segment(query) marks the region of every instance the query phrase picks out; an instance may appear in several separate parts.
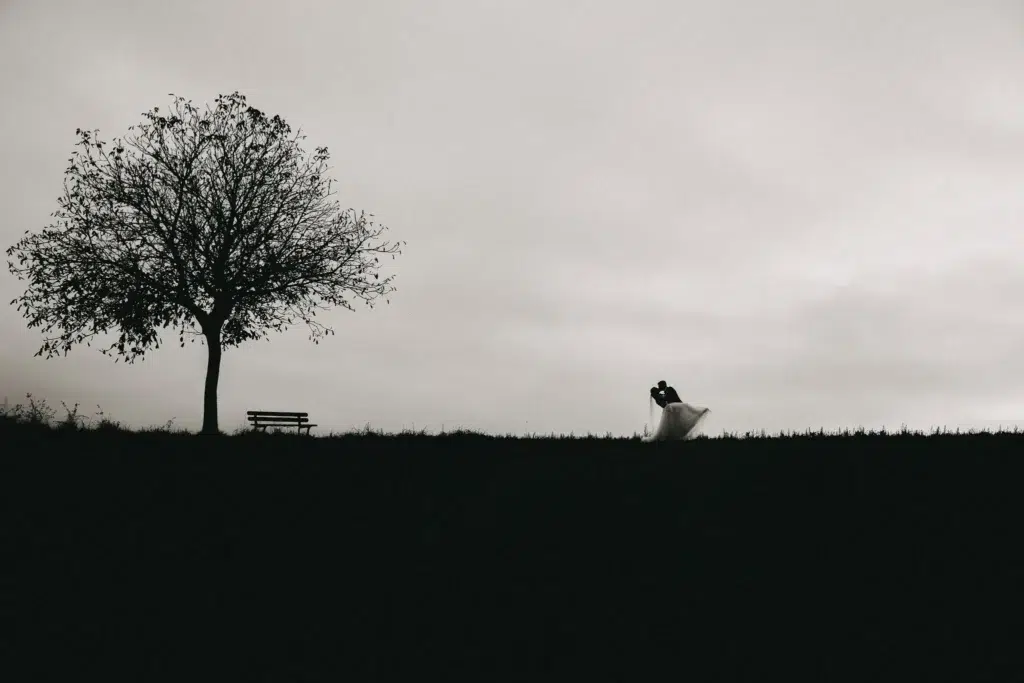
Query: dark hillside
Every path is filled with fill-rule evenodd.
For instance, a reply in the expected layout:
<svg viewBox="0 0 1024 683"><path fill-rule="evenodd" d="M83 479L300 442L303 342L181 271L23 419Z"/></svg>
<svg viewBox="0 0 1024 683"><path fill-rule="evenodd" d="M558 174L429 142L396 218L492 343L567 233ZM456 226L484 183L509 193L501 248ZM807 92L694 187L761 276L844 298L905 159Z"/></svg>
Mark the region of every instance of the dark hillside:
<svg viewBox="0 0 1024 683"><path fill-rule="evenodd" d="M644 444L628 440L504 439L476 436L303 438L280 436L204 436L85 431L55 432L18 426L3 431L2 481L5 600L15 633L2 660L30 670L4 680L249 681L592 681L710 680L1007 681L1024 672L1017 653L1022 623L1020 531L1023 523L1021 435L705 439L681 444Z"/></svg>

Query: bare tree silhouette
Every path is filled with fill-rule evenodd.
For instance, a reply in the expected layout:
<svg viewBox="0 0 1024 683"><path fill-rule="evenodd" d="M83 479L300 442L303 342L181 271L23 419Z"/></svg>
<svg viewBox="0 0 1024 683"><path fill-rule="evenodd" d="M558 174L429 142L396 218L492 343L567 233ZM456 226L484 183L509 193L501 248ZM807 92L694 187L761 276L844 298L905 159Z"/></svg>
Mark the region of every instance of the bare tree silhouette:
<svg viewBox="0 0 1024 683"><path fill-rule="evenodd" d="M69 162L54 224L25 237L7 250L9 271L30 284L23 295L11 301L33 327L43 326L44 342L37 354L50 358L113 328L121 332L116 342L100 351L131 362L160 345L160 329L177 329L182 347L187 335L204 337L209 349L203 411L203 433L218 433L217 391L222 350L301 321L308 325L313 342L334 331L315 321L316 311L340 305L352 311L356 298L370 305L394 291L392 277L379 277L379 255L400 253L404 243L375 242L386 228L372 224L372 214L340 209L327 176L329 155L325 146L308 156L299 145L306 138L278 116L268 117L235 91L201 110L176 95L167 116L153 108L127 138L116 139L109 146L98 138L98 131L76 130L79 140Z"/></svg>

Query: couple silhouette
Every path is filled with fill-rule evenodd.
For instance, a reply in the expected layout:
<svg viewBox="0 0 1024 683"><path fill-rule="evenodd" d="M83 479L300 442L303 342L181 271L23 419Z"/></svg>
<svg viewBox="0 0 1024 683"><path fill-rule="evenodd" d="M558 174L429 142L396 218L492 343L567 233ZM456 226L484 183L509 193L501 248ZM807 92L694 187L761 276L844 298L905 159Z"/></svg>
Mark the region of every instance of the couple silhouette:
<svg viewBox="0 0 1024 683"><path fill-rule="evenodd" d="M648 442L670 440L680 440L688 438L709 412L709 408L700 408L692 406L683 402L675 389L662 380L655 386L650 389L651 400L662 408L662 414L660 422L655 432L642 440Z"/></svg>
<svg viewBox="0 0 1024 683"><path fill-rule="evenodd" d="M657 386L650 388L651 396L656 404L663 408L667 405L674 403L682 403L681 399L676 391L673 387L667 385L666 381L663 380L658 382Z"/></svg>

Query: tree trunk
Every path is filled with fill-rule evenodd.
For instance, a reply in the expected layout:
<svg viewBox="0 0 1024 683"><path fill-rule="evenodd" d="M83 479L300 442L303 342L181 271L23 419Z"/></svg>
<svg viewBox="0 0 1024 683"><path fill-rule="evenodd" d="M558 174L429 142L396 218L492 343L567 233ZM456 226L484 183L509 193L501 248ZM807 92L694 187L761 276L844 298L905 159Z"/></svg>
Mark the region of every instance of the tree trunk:
<svg viewBox="0 0 1024 683"><path fill-rule="evenodd" d="M219 434L217 394L222 351L220 340L220 331L219 326L209 330L204 330L204 335L206 339L208 348L208 362L204 393L203 424L201 434L212 435Z"/></svg>

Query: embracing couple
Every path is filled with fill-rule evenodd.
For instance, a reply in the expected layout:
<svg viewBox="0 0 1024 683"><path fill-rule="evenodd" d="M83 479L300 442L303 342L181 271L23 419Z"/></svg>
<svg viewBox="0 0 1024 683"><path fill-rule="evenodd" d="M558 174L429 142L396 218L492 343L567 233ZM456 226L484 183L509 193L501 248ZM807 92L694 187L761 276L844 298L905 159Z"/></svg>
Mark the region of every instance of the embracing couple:
<svg viewBox="0 0 1024 683"><path fill-rule="evenodd" d="M683 439L688 437L709 412L708 408L697 408L682 402L676 390L663 380L650 389L651 400L656 403L664 410L657 430L651 435L642 439L646 441L653 441Z"/></svg>

